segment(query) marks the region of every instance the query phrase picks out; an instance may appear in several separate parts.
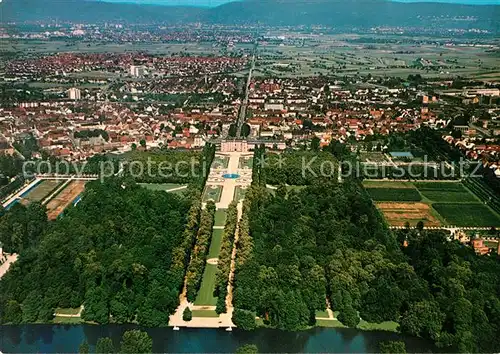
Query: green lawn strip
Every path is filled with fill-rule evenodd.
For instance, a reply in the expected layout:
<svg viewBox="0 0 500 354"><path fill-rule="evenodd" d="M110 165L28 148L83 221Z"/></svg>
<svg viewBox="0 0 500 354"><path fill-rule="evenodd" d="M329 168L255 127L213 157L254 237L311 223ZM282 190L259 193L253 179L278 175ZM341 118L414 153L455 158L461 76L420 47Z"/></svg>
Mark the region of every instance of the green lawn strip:
<svg viewBox="0 0 500 354"><path fill-rule="evenodd" d="M52 322L56 324L80 324L84 322L80 317L63 317L57 316L53 318Z"/></svg>
<svg viewBox="0 0 500 354"><path fill-rule="evenodd" d="M79 313L80 309L81 308L56 308L54 312L57 314L70 315L76 315Z"/></svg>
<svg viewBox="0 0 500 354"><path fill-rule="evenodd" d="M372 323L361 320L357 327L358 329L370 331L368 330L381 330L386 331L397 332L398 324L397 322L389 321L387 321L379 323Z"/></svg>
<svg viewBox="0 0 500 354"><path fill-rule="evenodd" d="M219 317L219 315L213 310L193 310L192 313L192 317L211 317L209 318L215 317Z"/></svg>
<svg viewBox="0 0 500 354"><path fill-rule="evenodd" d="M183 184L167 183L137 183L141 186L154 191L166 191L184 186Z"/></svg>
<svg viewBox="0 0 500 354"><path fill-rule="evenodd" d="M207 259L214 258L218 258L220 251L223 234L224 230L222 229L214 229L212 233L212 237L211 241L208 255Z"/></svg>
<svg viewBox="0 0 500 354"><path fill-rule="evenodd" d="M316 318L320 317L321 318L328 318L329 316L328 312L326 310L324 311L318 311L318 309L315 313Z"/></svg>
<svg viewBox="0 0 500 354"><path fill-rule="evenodd" d="M308 186L302 185L286 185L286 188L288 192L289 192L293 191L298 192L307 187ZM279 186L272 186L276 188L267 188L268 191L273 195L275 195L276 191L276 189Z"/></svg>
<svg viewBox="0 0 500 354"><path fill-rule="evenodd" d="M202 280L201 286L199 290L196 298L194 304L197 305L215 306L217 303L217 298L213 296L213 292L215 288L216 272L217 266L210 264L206 264ZM213 316L197 316L200 317L215 317ZM194 311L193 312L193 316L195 316Z"/></svg>
<svg viewBox="0 0 500 354"><path fill-rule="evenodd" d="M226 217L226 210L224 209L218 209L220 210L216 210L214 218L214 226L223 226L225 225Z"/></svg>
<svg viewBox="0 0 500 354"><path fill-rule="evenodd" d="M416 188L379 188L381 187L373 188L367 188L365 187L371 198L375 201L409 201L416 202L421 201L422 197Z"/></svg>
<svg viewBox="0 0 500 354"><path fill-rule="evenodd" d="M347 327L340 322L341 321L336 320L318 319L316 319L316 326L319 327L341 328L345 328Z"/></svg>
<svg viewBox="0 0 500 354"><path fill-rule="evenodd" d="M500 224L500 219L497 214L484 204L478 203L433 203L432 207L446 220L447 224L456 226L483 227L498 227Z"/></svg>

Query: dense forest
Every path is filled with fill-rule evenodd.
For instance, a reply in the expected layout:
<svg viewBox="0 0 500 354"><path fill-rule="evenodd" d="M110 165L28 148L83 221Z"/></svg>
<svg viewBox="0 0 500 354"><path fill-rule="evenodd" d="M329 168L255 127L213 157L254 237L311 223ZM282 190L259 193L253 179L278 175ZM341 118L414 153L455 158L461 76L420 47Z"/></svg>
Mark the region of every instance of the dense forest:
<svg viewBox="0 0 500 354"><path fill-rule="evenodd" d="M175 151L158 149L150 151L136 151L126 156L123 162L125 165L125 173L134 177L137 182L150 183L196 183L200 186L204 186L212 162L215 155L215 146L211 144L206 144L202 151Z"/></svg>
<svg viewBox="0 0 500 354"><path fill-rule="evenodd" d="M48 223L43 209L39 204L32 204L27 208L18 204L0 218L1 241L6 245L6 250L20 252L19 259L0 281L0 323L16 323L45 322L51 319L55 308L78 307L84 303L85 307L81 317L85 320L100 323L122 323L134 321L147 326L163 326L168 324L168 315L176 309L189 254L199 225L200 199L199 191L195 189L183 196L151 191L136 185L134 181L120 178L111 178L102 183L95 181L88 184L80 202L77 206L66 209L63 217L54 222Z"/></svg>
<svg viewBox="0 0 500 354"><path fill-rule="evenodd" d="M387 226L364 189L356 180L345 179L342 184L333 179L312 179L307 187L298 191L289 191L281 185L273 195L265 189L266 180L261 173L263 169L255 169L254 183L247 193L239 229L239 238L236 265L233 321L243 329L255 328L255 315L261 317L268 326L289 330L298 330L315 324L315 310L324 310L328 298L333 311L338 311L337 319L349 327L356 327L361 319L370 322L394 321L398 323L400 332L433 340L440 347L448 351L473 352L496 351L500 346L500 264L497 256L477 256L473 250L455 241L447 241L445 232L436 230L408 229L393 233ZM259 148L255 156L264 154Z"/></svg>
<svg viewBox="0 0 500 354"><path fill-rule="evenodd" d="M291 185L309 185L311 181L320 177L326 177L335 178L338 174L338 165L333 155L329 152L321 152L304 151L300 152L294 152L278 154L267 153L257 160L262 167L262 172L265 176L266 182L272 185L284 184Z"/></svg>

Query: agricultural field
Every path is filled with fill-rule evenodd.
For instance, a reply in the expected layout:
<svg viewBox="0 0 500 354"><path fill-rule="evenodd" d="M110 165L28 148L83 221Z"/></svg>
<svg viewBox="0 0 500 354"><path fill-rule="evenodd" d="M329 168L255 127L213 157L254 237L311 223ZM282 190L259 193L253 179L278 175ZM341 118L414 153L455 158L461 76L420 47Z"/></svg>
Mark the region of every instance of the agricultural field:
<svg viewBox="0 0 500 354"><path fill-rule="evenodd" d="M424 222L424 225L428 227L434 227L441 226L441 222L436 215L434 215L432 207L426 203L418 202L396 203L398 202L379 202L375 204L383 214L389 225L394 226L404 226L407 221L411 226L415 226L420 221Z"/></svg>
<svg viewBox="0 0 500 354"><path fill-rule="evenodd" d="M375 201L412 201L417 202L421 200L422 198L420 194L416 188L365 188L371 197Z"/></svg>
<svg viewBox="0 0 500 354"><path fill-rule="evenodd" d="M205 189L203 196L203 202L208 202L206 201L212 200L216 203L220 201L220 199L222 191L222 187L220 186L206 186Z"/></svg>
<svg viewBox="0 0 500 354"><path fill-rule="evenodd" d="M434 203L433 208L437 210L442 217L446 220L448 224L456 226L461 226L496 227L500 226L500 219L498 215L485 205L478 203Z"/></svg>
<svg viewBox="0 0 500 354"><path fill-rule="evenodd" d="M49 220L55 220L64 210L67 207L82 193L85 187L85 181L72 181L61 191L52 199L51 199L47 205L47 212Z"/></svg>
<svg viewBox="0 0 500 354"><path fill-rule="evenodd" d="M21 203L25 205L34 202L40 202L65 181L52 179L50 180L43 180L21 196L22 199Z"/></svg>
<svg viewBox="0 0 500 354"><path fill-rule="evenodd" d="M383 214L390 226L403 226L407 221L413 226L420 221L423 221L425 226L432 227L443 225L470 227L496 227L500 225L500 219L497 213L482 202L479 198L460 182L424 182L384 181L366 181L362 182L365 188Z"/></svg>
<svg viewBox="0 0 500 354"><path fill-rule="evenodd" d="M377 35L359 35L354 38L348 34L335 34L312 38L306 38L299 44L291 44L285 43L264 45L260 47L259 59L256 69L256 76L274 75L284 77L326 75L332 74L343 75L369 74L377 76L398 76L404 78L417 73L424 77L479 76L487 80L498 80L500 72L496 63L496 57L485 48L471 46L451 47L435 44L420 44L412 43L416 38L408 37L408 43L401 43L406 39L401 36L393 37L389 35L384 36L383 44ZM437 38L436 42L445 41Z"/></svg>
<svg viewBox="0 0 500 354"><path fill-rule="evenodd" d="M427 183L415 183L415 185L423 196L433 202L465 203L472 202L478 202L478 199L464 187L461 183L439 182L431 182Z"/></svg>

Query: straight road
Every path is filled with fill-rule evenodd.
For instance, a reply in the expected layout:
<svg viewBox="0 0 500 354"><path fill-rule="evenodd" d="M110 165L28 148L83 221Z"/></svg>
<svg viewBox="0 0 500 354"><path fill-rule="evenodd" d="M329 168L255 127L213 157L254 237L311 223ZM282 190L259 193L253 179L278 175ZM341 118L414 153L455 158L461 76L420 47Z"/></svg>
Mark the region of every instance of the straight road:
<svg viewBox="0 0 500 354"><path fill-rule="evenodd" d="M254 47L254 51L252 56L251 65L245 89L245 97L240 107L240 109L237 124L237 132L236 136L237 138L241 138L241 132L242 126L245 121L246 117L246 112L248 104L248 100L249 96L251 79L252 77L253 71L255 67L255 60L257 48L257 43L255 43Z"/></svg>

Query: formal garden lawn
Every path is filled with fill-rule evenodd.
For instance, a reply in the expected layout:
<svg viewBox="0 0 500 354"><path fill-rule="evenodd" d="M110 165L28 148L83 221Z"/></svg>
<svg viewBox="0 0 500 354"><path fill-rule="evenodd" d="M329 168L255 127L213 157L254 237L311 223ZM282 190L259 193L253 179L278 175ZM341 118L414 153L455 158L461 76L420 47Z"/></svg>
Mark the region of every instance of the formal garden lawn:
<svg viewBox="0 0 500 354"><path fill-rule="evenodd" d="M226 219L226 210L224 209L218 209L220 210L216 210L214 218L214 226L224 226Z"/></svg>
<svg viewBox="0 0 500 354"><path fill-rule="evenodd" d="M212 235L209 251L207 259L213 258L217 258L219 255L221 246L222 238L224 230L222 229L214 229Z"/></svg>
<svg viewBox="0 0 500 354"><path fill-rule="evenodd" d="M192 313L192 317L219 317L219 315L213 310L193 310Z"/></svg>
<svg viewBox="0 0 500 354"><path fill-rule="evenodd" d="M194 303L196 305L216 306L217 302L217 297L213 297L213 292L215 288L216 274L217 266L212 264L206 264L203 276L201 285ZM199 317L213 317L211 316L196 316ZM196 317L193 312L193 317Z"/></svg>
<svg viewBox="0 0 500 354"><path fill-rule="evenodd" d="M322 311L317 310L315 313L315 315L318 319L318 317L323 318L328 318L329 316L328 312L326 310Z"/></svg>
<svg viewBox="0 0 500 354"><path fill-rule="evenodd" d="M206 186L203 196L203 201L206 202L209 200L213 200L216 203L220 201L221 194L222 190L222 186Z"/></svg>
<svg viewBox="0 0 500 354"><path fill-rule="evenodd" d="M245 198L245 194L247 189L245 189L240 186L236 186L233 198L233 200L238 202L244 199Z"/></svg>
<svg viewBox="0 0 500 354"><path fill-rule="evenodd" d="M243 169L252 169L253 167L253 158L251 157L240 157L239 160L239 164L238 168Z"/></svg>
<svg viewBox="0 0 500 354"><path fill-rule="evenodd" d="M229 159L227 156L215 156L215 157L212 163L211 168L226 168L228 167Z"/></svg>
<svg viewBox="0 0 500 354"><path fill-rule="evenodd" d="M480 203L435 203L431 206L446 220L447 224L455 226L486 227L496 227L500 226L500 219L498 215L485 205Z"/></svg>

